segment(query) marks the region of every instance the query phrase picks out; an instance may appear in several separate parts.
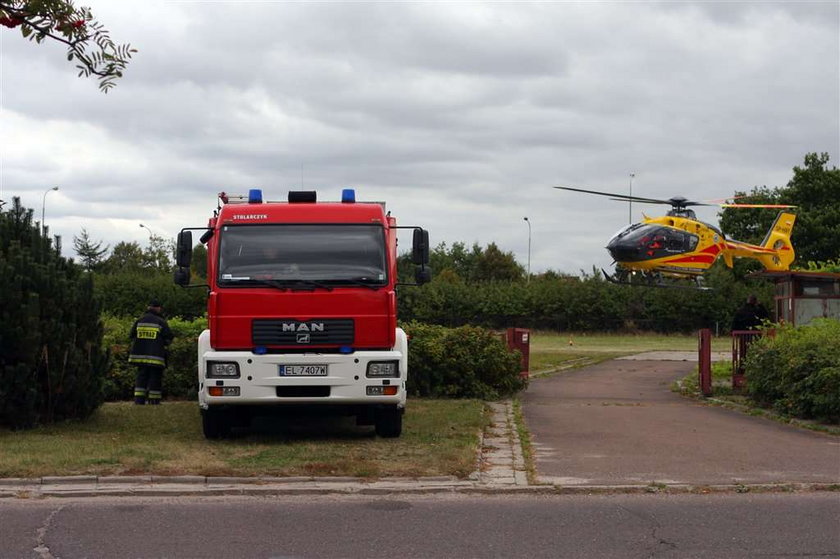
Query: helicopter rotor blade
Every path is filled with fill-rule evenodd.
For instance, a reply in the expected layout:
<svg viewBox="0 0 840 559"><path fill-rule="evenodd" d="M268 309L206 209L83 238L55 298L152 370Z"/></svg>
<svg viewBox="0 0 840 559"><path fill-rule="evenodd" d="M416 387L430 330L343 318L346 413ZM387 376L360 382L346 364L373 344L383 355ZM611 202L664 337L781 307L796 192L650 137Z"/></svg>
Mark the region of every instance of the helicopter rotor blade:
<svg viewBox="0 0 840 559"><path fill-rule="evenodd" d="M604 196L611 197L620 201L631 201L671 205L671 202L667 200L654 199L628 195L624 194L618 194L568 187L556 186L553 188Z"/></svg>
<svg viewBox="0 0 840 559"><path fill-rule="evenodd" d="M672 205L670 202L663 200L648 199L633 197L632 198L626 197L622 198L614 197L609 199L614 201L625 202L631 201L635 202L653 204L668 205Z"/></svg>
<svg viewBox="0 0 840 559"><path fill-rule="evenodd" d="M709 203L716 205L720 205L726 203L731 203L727 201L734 200L749 197L749 195L745 194L744 195L730 196L725 198L709 199L703 201Z"/></svg>
<svg viewBox="0 0 840 559"><path fill-rule="evenodd" d="M667 205L673 208L684 208L696 206L718 206L721 204L713 204L702 202L689 200L681 196L676 196L666 200L660 199L649 198L624 194L618 194L570 187L556 186L554 188L597 195L606 196L614 201L635 202L653 204Z"/></svg>
<svg viewBox="0 0 840 559"><path fill-rule="evenodd" d="M727 208L796 208L797 206L793 205L777 204L720 204L720 207Z"/></svg>

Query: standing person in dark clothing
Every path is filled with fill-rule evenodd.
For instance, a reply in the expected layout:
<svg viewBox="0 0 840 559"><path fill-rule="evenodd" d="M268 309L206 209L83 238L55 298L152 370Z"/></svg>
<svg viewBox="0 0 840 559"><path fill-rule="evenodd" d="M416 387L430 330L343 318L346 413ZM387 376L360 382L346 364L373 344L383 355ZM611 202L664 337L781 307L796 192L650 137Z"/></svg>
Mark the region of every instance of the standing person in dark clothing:
<svg viewBox="0 0 840 559"><path fill-rule="evenodd" d="M162 306L158 300L154 299L149 303L147 311L133 324L130 333L130 338L132 342L128 362L138 366L136 378L134 396L135 404L140 405L147 403L151 405L160 404L162 393L162 377L166 362L166 347L173 341L174 336L162 314Z"/></svg>
<svg viewBox="0 0 840 559"><path fill-rule="evenodd" d="M760 327L763 321L769 319L769 313L765 307L758 301L756 295L751 295L747 298L747 302L742 307L737 310L733 319L732 328L733 331L756 330Z"/></svg>

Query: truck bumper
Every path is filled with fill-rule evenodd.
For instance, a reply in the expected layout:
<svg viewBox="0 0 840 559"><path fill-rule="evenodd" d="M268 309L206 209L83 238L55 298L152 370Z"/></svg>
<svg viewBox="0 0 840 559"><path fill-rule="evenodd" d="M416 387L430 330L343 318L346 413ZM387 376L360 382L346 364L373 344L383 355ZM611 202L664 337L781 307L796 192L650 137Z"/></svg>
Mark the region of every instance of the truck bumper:
<svg viewBox="0 0 840 559"><path fill-rule="evenodd" d="M210 348L208 330L200 334L198 346L198 397L201 408L206 409L212 406L289 406L312 405L355 406L394 406L404 409L406 398L407 359L407 344L404 333L398 329L397 346L389 351L357 351L351 354L314 353L298 354L271 354L259 355L244 351L215 351ZM399 378L368 378L366 374L369 362L384 362L393 361L398 363ZM239 371L238 378L207 378L208 362L236 363ZM326 366L325 376L281 376L281 365ZM211 391L219 392L220 387L226 395L211 395Z"/></svg>

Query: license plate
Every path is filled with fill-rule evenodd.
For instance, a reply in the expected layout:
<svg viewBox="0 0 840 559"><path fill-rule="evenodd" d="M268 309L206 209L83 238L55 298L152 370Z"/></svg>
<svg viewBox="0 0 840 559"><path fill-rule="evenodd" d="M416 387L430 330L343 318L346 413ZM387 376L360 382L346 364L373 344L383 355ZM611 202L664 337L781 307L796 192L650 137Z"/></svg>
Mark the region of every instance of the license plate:
<svg viewBox="0 0 840 559"><path fill-rule="evenodd" d="M279 376L327 376L328 365L279 365Z"/></svg>

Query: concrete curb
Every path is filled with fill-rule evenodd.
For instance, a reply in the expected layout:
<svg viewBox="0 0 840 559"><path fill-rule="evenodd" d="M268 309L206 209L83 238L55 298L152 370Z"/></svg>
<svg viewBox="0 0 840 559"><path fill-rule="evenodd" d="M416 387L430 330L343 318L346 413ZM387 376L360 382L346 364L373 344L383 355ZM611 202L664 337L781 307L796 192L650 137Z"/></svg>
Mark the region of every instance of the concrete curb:
<svg viewBox="0 0 840 559"><path fill-rule="evenodd" d="M0 487L0 499L86 498L91 497L155 497L274 496L315 495L351 495L372 496L454 494L477 495L600 495L623 494L696 494L745 493L784 493L826 491L840 492L840 484L819 484L815 483L710 485L666 484L599 486L525 485L461 481L391 480L365 481L334 481L326 479L292 482L266 482L255 478L231 479L229 483L220 483L208 477L203 483L185 482L167 482L162 479L137 483L118 483L106 478L92 482L71 483L69 479L57 484L48 484L36 479L28 480L5 480Z"/></svg>

